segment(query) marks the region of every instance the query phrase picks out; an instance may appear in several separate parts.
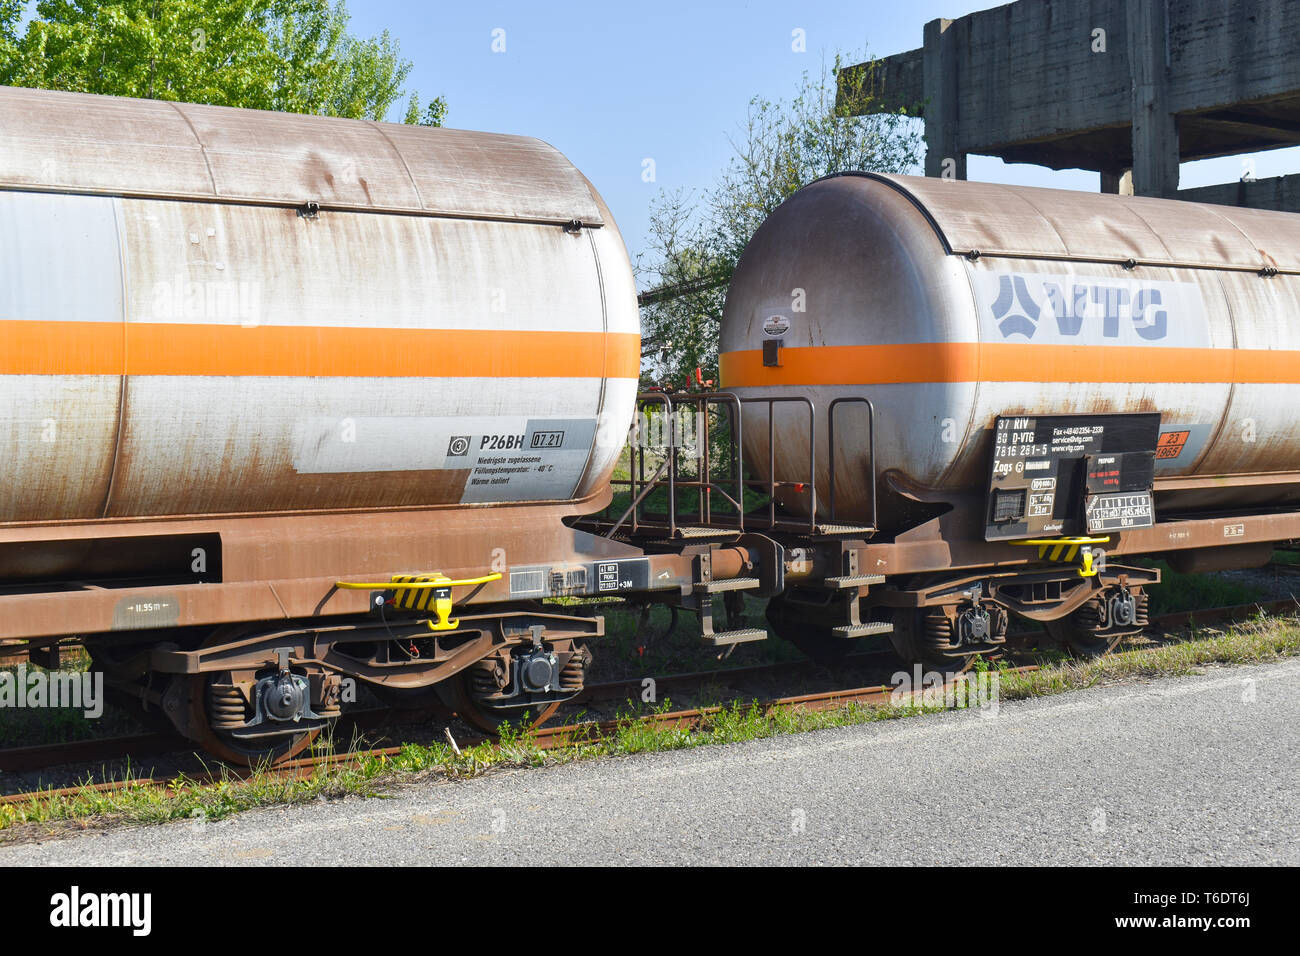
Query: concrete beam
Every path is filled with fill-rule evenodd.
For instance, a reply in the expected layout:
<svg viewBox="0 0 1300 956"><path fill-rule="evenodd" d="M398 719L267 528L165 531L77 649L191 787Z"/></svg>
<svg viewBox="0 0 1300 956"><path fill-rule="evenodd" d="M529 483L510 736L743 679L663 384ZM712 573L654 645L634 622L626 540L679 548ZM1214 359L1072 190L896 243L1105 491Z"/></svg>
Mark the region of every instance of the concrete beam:
<svg viewBox="0 0 1300 956"><path fill-rule="evenodd" d="M1165 0L1129 0L1126 10L1128 54L1132 77L1132 178L1134 194L1166 198L1177 192L1179 176L1179 154L1177 124L1170 105L1168 93L1169 36Z"/></svg>
<svg viewBox="0 0 1300 956"><path fill-rule="evenodd" d="M916 49L905 53L842 68L837 76L837 106L848 111L850 115L905 112L918 117L924 115L923 49Z"/></svg>
<svg viewBox="0 0 1300 956"><path fill-rule="evenodd" d="M1181 123L1210 127L1245 142L1260 142L1282 145L1300 145L1300 124L1286 119L1262 119L1250 114L1226 110L1187 115L1181 118Z"/></svg>
<svg viewBox="0 0 1300 956"><path fill-rule="evenodd" d="M955 33L950 30L954 21L937 18L924 26L924 49L925 139L926 143L925 174L929 176L966 180L966 153L958 148L957 134L958 120L958 82Z"/></svg>
<svg viewBox="0 0 1300 956"><path fill-rule="evenodd" d="M1253 181L1231 183L1179 190L1176 199L1203 203L1300 213L1300 174Z"/></svg>
<svg viewBox="0 0 1300 956"><path fill-rule="evenodd" d="M1083 162L1053 161L1053 166L1090 165L1110 153L1110 130L1132 125L1134 80L1142 84L1142 107L1150 107L1155 79L1149 64L1130 64L1132 51L1147 49L1128 35L1132 18L1158 43L1164 69L1161 110L1164 117L1224 110L1249 112L1253 117L1300 118L1300 2L1290 0L1159 0L1155 12L1146 0L1019 0L953 20L944 33L955 41L957 117L954 152L1004 156L1022 146L1054 155L1050 144L1066 140L1064 153L1083 145ZM923 100L936 81L927 78L924 48L874 61L883 88L865 112L895 111ZM1182 161L1231 154L1239 140L1251 150L1289 145L1289 128L1264 122L1244 141L1238 129L1201 123L1181 139ZM1149 116L1143 139L1157 121L1168 128L1170 120ZM1157 13L1162 29L1153 32L1149 16ZM1170 178L1166 157L1162 176Z"/></svg>
<svg viewBox="0 0 1300 956"><path fill-rule="evenodd" d="M1170 96L1172 112L1181 113L1293 96L1300 87L1300 4L1292 0L1167 0L1171 54Z"/></svg>

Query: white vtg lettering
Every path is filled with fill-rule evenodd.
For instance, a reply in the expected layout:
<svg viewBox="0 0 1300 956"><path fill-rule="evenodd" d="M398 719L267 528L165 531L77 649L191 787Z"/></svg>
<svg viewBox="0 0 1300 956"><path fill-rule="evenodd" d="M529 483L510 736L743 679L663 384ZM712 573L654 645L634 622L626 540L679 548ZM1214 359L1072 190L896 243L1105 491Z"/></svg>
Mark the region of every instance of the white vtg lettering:
<svg viewBox="0 0 1300 956"><path fill-rule="evenodd" d="M1059 284L1044 282L1044 288L1052 307L1060 333L1071 336L1078 335L1086 318L1091 314L1101 320L1103 338L1119 338L1121 319L1131 321L1138 336L1147 340L1163 339L1167 333L1168 316L1166 311L1151 308L1163 304L1160 289L1138 289L1110 286L1073 286L1067 295Z"/></svg>
<svg viewBox="0 0 1300 956"><path fill-rule="evenodd" d="M1125 339L1127 329L1143 341L1159 342L1168 338L1170 331L1170 307L1176 305L1179 296L1176 285L1131 280L1126 282L1087 282L1078 277L1005 274L996 276L998 283L995 294L990 286L988 306L1003 338L1017 336L1032 340L1040 330L1066 338Z"/></svg>
<svg viewBox="0 0 1300 956"><path fill-rule="evenodd" d="M82 893L75 884L68 893L56 893L51 898L50 924L54 927L131 927L134 937L150 936L152 899L150 893Z"/></svg>

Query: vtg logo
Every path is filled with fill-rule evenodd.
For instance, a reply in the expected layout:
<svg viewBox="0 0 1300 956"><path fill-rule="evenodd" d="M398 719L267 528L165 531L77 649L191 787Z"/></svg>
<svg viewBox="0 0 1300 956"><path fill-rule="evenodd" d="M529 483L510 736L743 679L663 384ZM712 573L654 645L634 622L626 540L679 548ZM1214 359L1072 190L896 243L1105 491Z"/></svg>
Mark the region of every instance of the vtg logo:
<svg viewBox="0 0 1300 956"><path fill-rule="evenodd" d="M1096 340L1100 343L1137 336L1136 344L1165 340L1170 331L1169 314L1165 306L1171 305L1168 287L1187 284L1094 280L1077 277L1013 274L980 276L987 283L996 278L997 286L986 305L1002 338L1049 339Z"/></svg>

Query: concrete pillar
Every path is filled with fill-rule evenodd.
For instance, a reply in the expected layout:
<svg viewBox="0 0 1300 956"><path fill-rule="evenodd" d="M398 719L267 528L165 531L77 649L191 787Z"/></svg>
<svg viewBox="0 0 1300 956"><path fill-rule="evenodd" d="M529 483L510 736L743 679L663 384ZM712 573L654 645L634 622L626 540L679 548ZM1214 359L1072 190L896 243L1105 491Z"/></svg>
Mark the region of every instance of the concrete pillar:
<svg viewBox="0 0 1300 956"><path fill-rule="evenodd" d="M1129 0L1126 6L1128 55L1132 78L1132 184L1135 195L1173 197L1177 193L1179 178L1179 151L1176 119L1170 111L1168 101L1168 60L1169 50L1166 0Z"/></svg>
<svg viewBox="0 0 1300 956"><path fill-rule="evenodd" d="M925 176L966 179L966 154L957 149L957 73L955 31L949 29L954 24L952 20L938 19L927 23L924 28L923 67L925 105L924 110L926 153Z"/></svg>
<svg viewBox="0 0 1300 956"><path fill-rule="evenodd" d="M1132 169L1104 169L1100 171L1101 183L1101 192L1110 194L1127 195L1134 195Z"/></svg>

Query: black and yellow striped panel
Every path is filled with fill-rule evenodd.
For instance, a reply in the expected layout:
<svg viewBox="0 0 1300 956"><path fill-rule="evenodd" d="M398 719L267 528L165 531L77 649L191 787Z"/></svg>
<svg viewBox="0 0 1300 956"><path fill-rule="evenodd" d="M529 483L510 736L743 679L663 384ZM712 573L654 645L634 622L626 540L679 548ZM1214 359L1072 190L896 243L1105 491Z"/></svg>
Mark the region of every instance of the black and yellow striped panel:
<svg viewBox="0 0 1300 956"><path fill-rule="evenodd" d="M432 596L440 589L434 588L410 588L396 587L394 601L398 609L411 610L425 610ZM433 582L437 577L433 575L414 575L406 574L392 576L392 583L396 585Z"/></svg>

